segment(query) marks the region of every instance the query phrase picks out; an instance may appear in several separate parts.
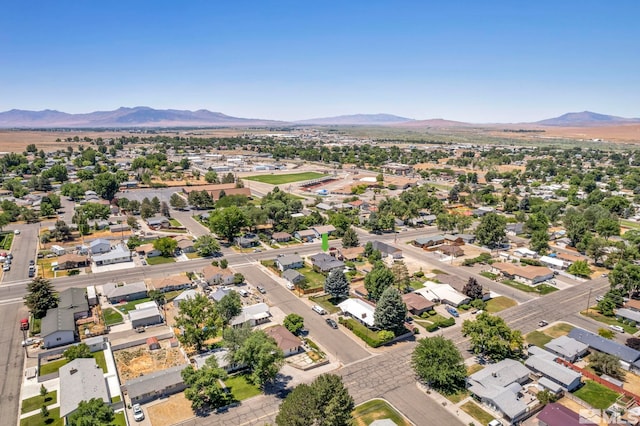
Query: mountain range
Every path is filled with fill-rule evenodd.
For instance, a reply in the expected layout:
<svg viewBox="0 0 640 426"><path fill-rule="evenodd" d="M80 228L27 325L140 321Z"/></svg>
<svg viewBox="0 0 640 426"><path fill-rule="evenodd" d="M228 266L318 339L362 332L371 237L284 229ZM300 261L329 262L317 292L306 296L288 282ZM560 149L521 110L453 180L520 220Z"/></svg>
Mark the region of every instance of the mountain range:
<svg viewBox="0 0 640 426"><path fill-rule="evenodd" d="M389 114L360 114L310 119L292 122L234 117L218 112L213 112L203 109L195 111L170 109L162 110L145 107L122 107L112 111L100 111L78 114L71 114L54 110L32 111L15 109L0 113L0 128L123 128L146 127L239 127L309 125L358 125L395 126L416 128L421 127L437 127L441 128L454 127L479 126L476 124L440 119L418 120ZM531 123L517 123L535 126L584 127L592 127L631 124L640 124L640 118L626 118L585 111L568 113L560 116ZM483 125L484 126L494 126L499 124Z"/></svg>

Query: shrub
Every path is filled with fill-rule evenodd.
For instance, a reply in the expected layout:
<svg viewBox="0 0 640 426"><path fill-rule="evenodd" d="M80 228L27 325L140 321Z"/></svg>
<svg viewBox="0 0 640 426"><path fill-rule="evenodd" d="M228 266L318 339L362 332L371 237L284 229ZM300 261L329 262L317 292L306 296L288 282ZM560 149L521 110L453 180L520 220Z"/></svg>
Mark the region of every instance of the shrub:
<svg viewBox="0 0 640 426"><path fill-rule="evenodd" d="M468 304L463 304L459 306L460 311L461 310L465 310L463 311L469 310L471 306Z"/></svg>
<svg viewBox="0 0 640 426"><path fill-rule="evenodd" d="M386 330L382 330L377 333L377 334L380 341L387 342L391 340L395 337L395 334L391 331Z"/></svg>
<svg viewBox="0 0 640 426"><path fill-rule="evenodd" d="M450 317L450 318L445 319L438 322L437 323L439 327L444 328L452 326L455 324L455 319Z"/></svg>
<svg viewBox="0 0 640 426"><path fill-rule="evenodd" d="M414 275L415 277L420 278L424 277L424 272L420 270L420 271L415 272Z"/></svg>
<svg viewBox="0 0 640 426"><path fill-rule="evenodd" d="M430 316L434 316L438 313L433 309L430 309L432 310L427 311L428 315Z"/></svg>
<svg viewBox="0 0 640 426"><path fill-rule="evenodd" d="M80 274L80 270L78 269L73 269L69 271L68 270L68 275L71 276L78 275Z"/></svg>
<svg viewBox="0 0 640 426"><path fill-rule="evenodd" d="M438 323L432 323L434 324L430 324L425 327L428 332L432 332L436 331L439 327Z"/></svg>

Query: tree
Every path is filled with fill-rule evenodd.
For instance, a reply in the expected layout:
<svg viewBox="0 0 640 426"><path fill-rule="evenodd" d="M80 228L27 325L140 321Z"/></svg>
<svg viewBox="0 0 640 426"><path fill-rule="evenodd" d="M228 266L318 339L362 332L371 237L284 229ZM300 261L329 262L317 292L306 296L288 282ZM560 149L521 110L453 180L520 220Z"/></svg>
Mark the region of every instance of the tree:
<svg viewBox="0 0 640 426"><path fill-rule="evenodd" d="M163 237L157 239L153 241L153 245L154 249L160 251L162 256L169 257L173 255L179 243L174 239L170 237Z"/></svg>
<svg viewBox="0 0 640 426"><path fill-rule="evenodd" d="M282 351L277 345L274 339L261 330L256 330L251 333L233 355L233 359L236 363L245 365L249 368L250 373L247 377L248 381L262 388L268 383L273 381L284 362L284 356Z"/></svg>
<svg viewBox="0 0 640 426"><path fill-rule="evenodd" d="M50 415L50 413L46 405L42 405L41 410L41 417L46 418Z"/></svg>
<svg viewBox="0 0 640 426"><path fill-rule="evenodd" d="M633 338L628 338L625 344L629 347L636 350L640 350L640 338L639 338L631 337Z"/></svg>
<svg viewBox="0 0 640 426"><path fill-rule="evenodd" d="M475 321L467 320L463 321L462 332L463 336L470 337L473 352L477 354L481 354L495 361L519 355L523 347L523 338L520 330L511 330L502 318L490 315L487 313L482 313L477 317Z"/></svg>
<svg viewBox="0 0 640 426"><path fill-rule="evenodd" d="M406 320L407 312L407 308L399 291L394 287L391 286L386 288L380 297L374 312L374 322L375 326L383 330L393 331L397 335L401 334L404 330L404 323Z"/></svg>
<svg viewBox="0 0 640 426"><path fill-rule="evenodd" d="M590 239L586 252L589 256L593 258L594 264L598 265L602 263L603 257L607 254L606 249L609 245L607 241L604 238L598 237Z"/></svg>
<svg viewBox="0 0 640 426"><path fill-rule="evenodd" d="M217 173L214 171L209 171L205 173L204 178L207 183L219 183L219 179Z"/></svg>
<svg viewBox="0 0 640 426"><path fill-rule="evenodd" d="M185 300L180 303L179 313L175 318L176 327L180 329L181 333L177 337L180 342L184 345L195 347L196 351L201 350L205 341L216 335L216 328L220 320L215 306L213 302L205 296L201 294L197 294L194 298Z"/></svg>
<svg viewBox="0 0 640 426"><path fill-rule="evenodd" d="M235 273L233 283L236 285L241 285L244 283L245 279L244 275L241 273Z"/></svg>
<svg viewBox="0 0 640 426"><path fill-rule="evenodd" d="M467 373L463 358L455 345L452 341L441 336L436 336L419 340L412 354L412 364L414 371L420 380L439 392L446 394L453 394L465 388Z"/></svg>
<svg viewBox="0 0 640 426"><path fill-rule="evenodd" d="M220 246L217 240L213 236L209 234L205 234L197 238L194 243L194 248L198 253L200 255L206 257L211 256L220 251Z"/></svg>
<svg viewBox="0 0 640 426"><path fill-rule="evenodd" d="M161 203L158 197L156 196L154 196L151 200L151 205L153 209L154 213L159 213L161 208Z"/></svg>
<svg viewBox="0 0 640 426"><path fill-rule="evenodd" d="M368 293L368 297L373 300L378 300L386 288L392 286L394 282L394 277L392 272L381 262L377 262L372 270L365 277L365 287Z"/></svg>
<svg viewBox="0 0 640 426"><path fill-rule="evenodd" d="M567 233L567 237L571 240L571 244L574 248L583 239L585 234L589 231L588 225L583 214L574 208L569 208L566 212L563 221Z"/></svg>
<svg viewBox="0 0 640 426"><path fill-rule="evenodd" d="M506 218L495 213L489 213L483 216L476 230L476 239L481 244L489 247L493 247L502 241L506 235Z"/></svg>
<svg viewBox="0 0 640 426"><path fill-rule="evenodd" d="M211 355L205 362L204 366L196 370L192 365L188 365L181 373L183 380L187 387L185 390L185 397L190 400L193 411L197 413L202 413L209 409L213 409L227 405L230 401L229 394L223 390L220 385L220 381L226 379L227 375L224 369L218 367L217 361L215 357Z"/></svg>
<svg viewBox="0 0 640 426"><path fill-rule="evenodd" d="M330 295L334 300L342 298L348 297L350 285L344 273L341 269L335 269L330 272L325 281L324 287L324 291Z"/></svg>
<svg viewBox="0 0 640 426"><path fill-rule="evenodd" d="M298 314L292 313L287 315L284 319L283 324L287 330L296 335L304 328L304 318Z"/></svg>
<svg viewBox="0 0 640 426"><path fill-rule="evenodd" d="M69 426L78 426L109 425L114 419L114 414L113 409L100 398L93 398L88 401L81 401L78 406L75 412L69 417L68 422Z"/></svg>
<svg viewBox="0 0 640 426"><path fill-rule="evenodd" d="M547 230L537 230L532 233L530 241L530 246L531 250L541 253L545 253L549 248L549 236Z"/></svg>
<svg viewBox="0 0 640 426"><path fill-rule="evenodd" d="M3 212L3 213L0 214L0 230L1 232L3 228L11 222L11 218L10 218L9 214Z"/></svg>
<svg viewBox="0 0 640 426"><path fill-rule="evenodd" d="M467 283L463 288L462 292L468 297L472 299L483 299L483 289L482 285L478 283L477 279L473 277L470 277Z"/></svg>
<svg viewBox="0 0 640 426"><path fill-rule="evenodd" d="M587 260L579 260L570 265L567 272L573 275L589 278L592 272L588 265Z"/></svg>
<svg viewBox="0 0 640 426"><path fill-rule="evenodd" d="M348 426L352 424L352 412L354 408L354 403L353 399L344 385L341 377L333 374L323 374L315 379L310 385L302 384L297 386L285 399L276 418L276 425L281 426L307 426L311 425L324 426Z"/></svg>
<svg viewBox="0 0 640 426"><path fill-rule="evenodd" d="M393 274L396 286L401 293L406 293L410 286L410 276L406 264L402 261L395 261L391 268L392 275Z"/></svg>
<svg viewBox="0 0 640 426"><path fill-rule="evenodd" d="M112 200L119 188L119 183L116 178L114 174L108 172L106 173L102 173L94 176L93 181L93 188L96 193L102 198L108 200Z"/></svg>
<svg viewBox="0 0 640 426"><path fill-rule="evenodd" d="M45 384L41 384L40 391L40 395L41 397L45 397L48 392L48 389L43 385Z"/></svg>
<svg viewBox="0 0 640 426"><path fill-rule="evenodd" d="M54 290L52 284L46 279L41 277L37 277L27 285L27 294L24 298L25 304L29 309L36 319L40 319L45 316L47 310L57 307L59 299L57 294Z"/></svg>
<svg viewBox="0 0 640 426"><path fill-rule="evenodd" d="M242 228L248 224L248 220L243 210L235 206L231 206L222 210L218 210L210 216L209 225L210 229L217 234L225 238L228 242L232 242L234 238L239 234Z"/></svg>
<svg viewBox="0 0 640 426"><path fill-rule="evenodd" d="M80 344L72 346L65 350L63 354L65 358L71 361L78 358L92 358L91 351L88 345L84 343L80 343Z"/></svg>
<svg viewBox="0 0 640 426"><path fill-rule="evenodd" d="M359 241L358 236L354 228L353 228L349 226L344 233L343 237L342 238L342 244L344 248L354 247L358 247L359 245Z"/></svg>
<svg viewBox="0 0 640 426"><path fill-rule="evenodd" d="M237 316L241 313L242 309L242 302L239 293L232 291L222 297L216 304L216 309L225 324L228 324L231 319Z"/></svg>
<svg viewBox="0 0 640 426"><path fill-rule="evenodd" d="M598 375L607 375L620 380L624 380L625 374L620 365L620 360L617 356L595 351L589 356L589 364Z"/></svg>
<svg viewBox="0 0 640 426"><path fill-rule="evenodd" d="M50 203L45 202L40 204L40 214L44 217L50 217L55 215L56 214L54 209L53 208Z"/></svg>
<svg viewBox="0 0 640 426"><path fill-rule="evenodd" d="M371 241L368 241L365 245L364 252L364 256L368 258L369 257L370 257L374 250L373 245Z"/></svg>
<svg viewBox="0 0 640 426"><path fill-rule="evenodd" d="M155 213L153 207L150 203L142 203L140 209L140 214L143 219L146 219L152 217Z"/></svg>
<svg viewBox="0 0 640 426"><path fill-rule="evenodd" d="M184 199L183 197L176 193L174 193L170 196L170 200L169 202L170 204L174 209L181 210L185 209L187 207L187 203Z"/></svg>
<svg viewBox="0 0 640 426"><path fill-rule="evenodd" d="M618 219L614 217L607 217L599 220L596 224L595 228L597 233L602 237L606 239L612 236L620 236L620 225Z"/></svg>
<svg viewBox="0 0 640 426"><path fill-rule="evenodd" d="M612 289L617 289L626 294L630 299L633 294L637 292L640 285L640 266L628 262L623 260L618 263L609 275L609 280Z"/></svg>
<svg viewBox="0 0 640 426"><path fill-rule="evenodd" d="M557 400L557 396L553 393L546 389L537 393L536 396L541 405L546 405L547 403L551 403L556 401Z"/></svg>
<svg viewBox="0 0 640 426"><path fill-rule="evenodd" d="M133 216L127 216L127 225L132 229L138 229L139 227L139 225L137 219Z"/></svg>
<svg viewBox="0 0 640 426"><path fill-rule="evenodd" d="M162 201L160 205L160 214L166 217L170 217L170 210L168 204L164 201Z"/></svg>
<svg viewBox="0 0 640 426"><path fill-rule="evenodd" d="M598 331L598 335L603 338L611 340L614 339L615 335L615 334L612 330L605 328L599 328Z"/></svg>

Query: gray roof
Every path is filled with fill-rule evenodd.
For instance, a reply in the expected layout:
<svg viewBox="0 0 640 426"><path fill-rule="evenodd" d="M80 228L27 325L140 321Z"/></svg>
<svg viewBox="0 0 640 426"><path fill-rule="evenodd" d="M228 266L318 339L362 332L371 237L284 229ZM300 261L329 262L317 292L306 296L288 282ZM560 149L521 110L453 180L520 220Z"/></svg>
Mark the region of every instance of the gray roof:
<svg viewBox="0 0 640 426"><path fill-rule="evenodd" d="M143 309L137 309L128 311L129 319L132 321L149 318L157 317L161 317L161 315L158 307L157 306L151 307Z"/></svg>
<svg viewBox="0 0 640 426"><path fill-rule="evenodd" d="M526 366L550 378L566 387L573 383L577 379L581 378L581 374L570 369L554 361L555 356L549 352L548 355L535 355L528 358L525 362Z"/></svg>
<svg viewBox="0 0 640 426"><path fill-rule="evenodd" d="M186 364L167 369L153 372L126 382L125 386L128 394L131 399L134 399L153 392L162 390L168 387L183 383L181 371L188 366Z"/></svg>
<svg viewBox="0 0 640 426"><path fill-rule="evenodd" d="M303 260L299 255L295 254L289 254L291 255L287 255L277 258L276 260L280 265L285 266L303 262Z"/></svg>
<svg viewBox="0 0 640 426"><path fill-rule="evenodd" d="M468 377L471 381L476 382L486 387L489 385L504 387L512 383L516 382L520 379L529 375L529 370L521 363L511 359L506 359L497 363L488 365L483 369Z"/></svg>
<svg viewBox="0 0 640 426"><path fill-rule="evenodd" d="M252 320L260 320L271 316L268 305L265 303L259 303L243 307L241 313L237 316L231 319L230 324L232 326L243 324L248 322Z"/></svg>
<svg viewBox="0 0 640 426"><path fill-rule="evenodd" d="M344 262L340 261L329 255L325 253L319 253L312 256L311 255L311 259L314 265L319 267L323 271L328 271L333 269L342 268L345 266Z"/></svg>
<svg viewBox="0 0 640 426"><path fill-rule="evenodd" d="M108 252L94 256L93 257L94 262L103 261L113 259L118 259L126 257L131 257L131 253L129 249L122 245L118 245Z"/></svg>
<svg viewBox="0 0 640 426"><path fill-rule="evenodd" d="M417 238L413 241L418 244L421 245L425 245L433 242L433 243L444 240L444 237L440 235L435 235L437 236L425 237Z"/></svg>
<svg viewBox="0 0 640 426"><path fill-rule="evenodd" d="M584 352L588 349L588 345L585 344L567 336L561 336L555 339L554 339L546 344L544 347L555 352L561 355L566 358L573 358Z"/></svg>
<svg viewBox="0 0 640 426"><path fill-rule="evenodd" d="M89 243L89 247L92 248L100 244L106 244L110 246L111 244L109 240L99 238L94 240Z"/></svg>
<svg viewBox="0 0 640 426"><path fill-rule="evenodd" d="M223 297L227 295L232 291L234 291L235 290L224 288L218 288L217 290L209 295L210 298L214 300L219 302Z"/></svg>
<svg viewBox="0 0 640 426"><path fill-rule="evenodd" d="M76 410L81 401L87 401L93 398L97 398L101 399L107 403L110 403L109 393L103 371L97 365L95 359L91 358L78 358L59 368L60 390L60 416L64 417Z"/></svg>
<svg viewBox="0 0 640 426"><path fill-rule="evenodd" d="M103 285L103 294L109 298L123 297L128 295L147 291L146 284L143 282L135 282L119 286L115 283L107 283Z"/></svg>
<svg viewBox="0 0 640 426"><path fill-rule="evenodd" d="M59 293L59 299L58 308L61 309L71 310L75 313L88 311L89 308L88 303L86 296L86 288L74 288L76 287L64 290Z"/></svg>
<svg viewBox="0 0 640 426"><path fill-rule="evenodd" d="M640 322L640 312L625 308L620 308L615 311L615 315L629 320L635 321L636 323Z"/></svg>
<svg viewBox="0 0 640 426"><path fill-rule="evenodd" d="M574 328L568 335L569 337L574 339L587 345L591 348L601 352L617 356L623 361L632 364L640 358L640 352L636 350L600 336L580 328Z"/></svg>
<svg viewBox="0 0 640 426"><path fill-rule="evenodd" d="M563 390L561 385L558 384L545 377L541 377L538 381L538 384L551 391L555 393L558 393Z"/></svg>
<svg viewBox="0 0 640 426"><path fill-rule="evenodd" d="M159 217L155 217L147 218L146 223L149 225L157 224L161 224L169 221L170 220L163 216L157 216Z"/></svg>
<svg viewBox="0 0 640 426"><path fill-rule="evenodd" d="M41 320L41 335L45 337L58 331L75 331L75 322L73 313L63 309L54 308L48 310L45 317Z"/></svg>
<svg viewBox="0 0 640 426"><path fill-rule="evenodd" d="M374 240L373 242L372 240L372 245L375 250L379 250L383 255L387 255L399 252L401 252L401 250L381 241Z"/></svg>
<svg viewBox="0 0 640 426"><path fill-rule="evenodd" d="M301 278L299 277L304 277L304 275L294 269L287 269L282 273L282 277L291 282L292 282Z"/></svg>

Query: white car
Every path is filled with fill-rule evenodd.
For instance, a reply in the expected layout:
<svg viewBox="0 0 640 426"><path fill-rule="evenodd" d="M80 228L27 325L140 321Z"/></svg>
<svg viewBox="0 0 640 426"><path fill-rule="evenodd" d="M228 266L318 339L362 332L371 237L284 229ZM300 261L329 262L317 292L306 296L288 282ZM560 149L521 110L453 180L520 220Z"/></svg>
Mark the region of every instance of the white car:
<svg viewBox="0 0 640 426"><path fill-rule="evenodd" d="M3 271L10 271L11 267L9 263L6 263L3 267Z"/></svg>
<svg viewBox="0 0 640 426"><path fill-rule="evenodd" d="M14 230L14 234L17 235L21 234L20 233L20 230Z"/></svg>
<svg viewBox="0 0 640 426"><path fill-rule="evenodd" d="M136 421L141 421L145 419L145 416L140 404L134 404L132 408L133 412L134 418Z"/></svg>
<svg viewBox="0 0 640 426"><path fill-rule="evenodd" d="M22 341L22 346L24 347L29 346L37 342L38 340L34 338L27 338L26 340Z"/></svg>

